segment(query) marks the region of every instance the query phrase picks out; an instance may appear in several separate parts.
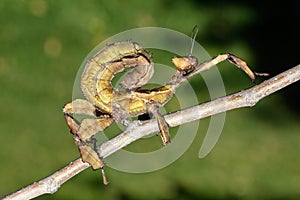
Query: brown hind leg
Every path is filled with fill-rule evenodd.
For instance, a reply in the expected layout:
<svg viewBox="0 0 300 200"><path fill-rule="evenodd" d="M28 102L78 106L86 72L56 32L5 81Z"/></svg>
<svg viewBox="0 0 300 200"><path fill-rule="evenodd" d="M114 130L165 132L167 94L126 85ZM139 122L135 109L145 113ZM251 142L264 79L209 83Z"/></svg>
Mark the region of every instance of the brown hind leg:
<svg viewBox="0 0 300 200"><path fill-rule="evenodd" d="M158 109L159 109L159 106L155 104L148 104L147 107L149 113L153 114L153 115L157 121L160 133L161 138L164 146L170 143L169 126L166 121L164 117L161 114Z"/></svg>
<svg viewBox="0 0 300 200"><path fill-rule="evenodd" d="M100 168L102 170L103 182L104 184L108 184L103 168L104 168L104 164L100 158L95 150L87 144L94 143L95 146L95 142L92 137L98 132L102 131L108 127L114 120L107 115L102 115L98 116L98 113L95 107L89 102L85 100L77 99L70 103L65 105L63 109L64 116L67 123L73 136L75 143L77 146L81 155L82 160L89 163L92 167L95 170ZM81 114L99 117L100 118L89 118L83 119L80 124L72 115L74 114Z"/></svg>

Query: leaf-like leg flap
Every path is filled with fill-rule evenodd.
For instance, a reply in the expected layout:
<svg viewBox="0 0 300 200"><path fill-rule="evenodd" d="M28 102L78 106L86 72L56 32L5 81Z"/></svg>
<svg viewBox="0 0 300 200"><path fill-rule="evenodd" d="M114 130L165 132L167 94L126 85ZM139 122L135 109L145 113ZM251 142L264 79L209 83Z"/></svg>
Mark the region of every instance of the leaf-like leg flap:
<svg viewBox="0 0 300 200"><path fill-rule="evenodd" d="M81 99L77 99L63 107L63 111L65 119L74 137L73 137L81 155L82 160L90 164L94 170L101 168L103 180L103 184L108 184L105 174L104 169L104 164L101 159L98 155L96 151L94 151L92 147L86 145L85 143L94 135L98 132L102 131L112 124L113 119L107 115L101 115L100 114L100 118L89 118L85 119L80 123L71 115L76 114L83 114L93 116L99 116L98 110L89 102Z"/></svg>
<svg viewBox="0 0 300 200"><path fill-rule="evenodd" d="M77 99L67 104L63 107L63 113L71 115L72 114L83 114L87 115L96 116L96 110L97 110L93 104L86 100L81 99Z"/></svg>
<svg viewBox="0 0 300 200"><path fill-rule="evenodd" d="M154 115L157 120L160 131L160 135L163 143L165 145L169 144L171 142L170 139L169 131L169 127L163 116L157 111Z"/></svg>
<svg viewBox="0 0 300 200"><path fill-rule="evenodd" d="M97 109L89 102L85 100L81 99L77 99L67 104L63 107L63 111L66 122L69 127L72 134L77 134L77 133L79 129L79 123L73 116L73 114L83 114L87 115L96 116L97 112Z"/></svg>
<svg viewBox="0 0 300 200"><path fill-rule="evenodd" d="M107 185L109 183L106 177L104 169L105 164L103 162L98 156L98 154L90 147L86 145L79 145L78 148L80 152L82 160L82 161L87 162L91 165L94 170L101 169L103 181L103 184Z"/></svg>
<svg viewBox="0 0 300 200"><path fill-rule="evenodd" d="M77 134L77 133L79 129L79 122L78 122L71 116L67 114L64 114L65 119L70 130L70 131L73 135Z"/></svg>
<svg viewBox="0 0 300 200"><path fill-rule="evenodd" d="M253 82L255 79L255 75L256 73L251 70L248 66L246 62L239 58L229 53L222 53L224 54L220 54L215 57L196 66L194 70L186 76L186 78L190 77L201 72L209 70L217 64L226 60L233 64L244 71L251 79Z"/></svg>
<svg viewBox="0 0 300 200"><path fill-rule="evenodd" d="M165 119L158 110L158 106L156 105L148 105L148 111L152 114L153 114L155 118L157 121L160 132L161 140L162 138L163 145L166 145L170 143L171 142L170 139L169 130L169 126L166 121Z"/></svg>
<svg viewBox="0 0 300 200"><path fill-rule="evenodd" d="M104 166L104 164L98 156L96 152L89 146L85 145L80 145L78 146L81 156L81 157L84 162L88 162L92 167L94 170L105 167Z"/></svg>
<svg viewBox="0 0 300 200"><path fill-rule="evenodd" d="M99 132L104 130L113 123L114 119L110 117L101 117L99 118L88 118L83 120L80 125L79 130L77 134L82 141L86 141L89 139L94 135Z"/></svg>

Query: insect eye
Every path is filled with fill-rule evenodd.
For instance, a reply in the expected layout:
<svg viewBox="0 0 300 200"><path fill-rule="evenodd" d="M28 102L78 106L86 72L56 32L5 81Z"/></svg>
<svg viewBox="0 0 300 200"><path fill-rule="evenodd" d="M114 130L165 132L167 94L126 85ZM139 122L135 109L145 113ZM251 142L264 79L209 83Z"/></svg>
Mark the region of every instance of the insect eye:
<svg viewBox="0 0 300 200"><path fill-rule="evenodd" d="M197 58L193 56L189 56L189 59L191 67L194 68L198 65L198 59Z"/></svg>

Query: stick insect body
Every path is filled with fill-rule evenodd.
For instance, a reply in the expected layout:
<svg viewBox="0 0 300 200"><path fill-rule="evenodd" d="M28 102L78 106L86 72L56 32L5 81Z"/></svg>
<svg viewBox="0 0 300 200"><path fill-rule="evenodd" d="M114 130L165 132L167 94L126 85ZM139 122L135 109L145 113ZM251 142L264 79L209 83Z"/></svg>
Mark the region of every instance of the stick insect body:
<svg viewBox="0 0 300 200"><path fill-rule="evenodd" d="M81 88L87 100L77 99L65 105L63 109L64 116L74 138L74 140L80 152L82 160L89 163L93 169L102 169L103 180L104 184L108 183L103 170L104 164L95 150L96 141L92 137L97 133L103 131L115 121L120 121L127 125L129 123L128 118L148 113L152 114L157 121L163 145L170 143L170 139L168 125L164 118L160 113L158 109L164 105L172 96L180 85L190 77L200 73L211 68L222 61L227 60L243 70L253 81L255 79L255 75L243 60L231 54L227 53L221 54L209 60L199 64L197 58L191 55L194 43L195 32L192 42L191 52L188 56L176 57L171 59L177 70L168 83L158 88L147 90L138 89L147 83L154 73L154 65L152 61L151 53L144 49L138 43L129 41L110 44L101 50L88 60L81 78ZM115 74L122 72L128 68L134 68L123 79L120 84L126 91L120 91L113 88L111 82ZM93 116L93 118L87 118L79 122L72 116L75 114L83 114Z"/></svg>

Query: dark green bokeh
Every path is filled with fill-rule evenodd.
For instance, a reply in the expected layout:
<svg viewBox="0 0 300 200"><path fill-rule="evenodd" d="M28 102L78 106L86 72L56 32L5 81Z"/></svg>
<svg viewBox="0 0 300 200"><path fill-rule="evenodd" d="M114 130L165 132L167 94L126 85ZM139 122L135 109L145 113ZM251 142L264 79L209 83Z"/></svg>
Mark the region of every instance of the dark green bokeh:
<svg viewBox="0 0 300 200"><path fill-rule="evenodd" d="M221 3L217 1L206 3L199 1L90 1L56 1L36 0L20 1L2 0L0 4L0 82L1 90L0 107L1 135L0 196L13 192L54 172L79 156L63 118L61 109L64 104L71 101L73 83L79 66L91 49L107 37L132 28L147 26L165 27L189 34L196 23L199 27L197 40L212 55L224 52L231 52L246 60L255 70L270 72L276 74L298 63L297 50L292 47L299 45L299 21L296 15L299 11L299 5L287 2L283 5L271 5L267 2L245 4L233 2ZM201 142L210 119L202 120L198 136L192 145L184 155L170 166L155 172L144 174L129 174L108 168L106 170L111 183L107 186L102 186L100 173L89 169L68 181L54 195L38 197L42 199L106 199L169 199L173 198L184 199L233 199L295 199L300 198L300 163L299 156L300 148L298 101L299 83L263 100L255 107L228 112L222 136L215 148L207 157L201 160L197 157ZM225 63L219 65L227 92L232 93L253 85L244 74L230 65ZM194 78L192 83L200 93L199 99L207 102L207 92L202 81ZM143 145L147 145L147 140L143 140ZM138 148L139 140L134 147Z"/></svg>

